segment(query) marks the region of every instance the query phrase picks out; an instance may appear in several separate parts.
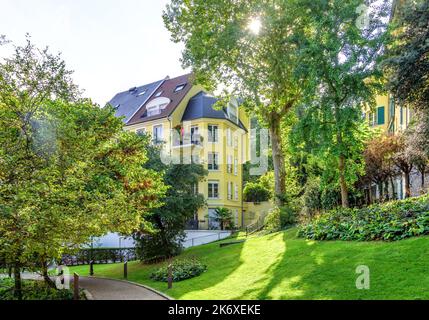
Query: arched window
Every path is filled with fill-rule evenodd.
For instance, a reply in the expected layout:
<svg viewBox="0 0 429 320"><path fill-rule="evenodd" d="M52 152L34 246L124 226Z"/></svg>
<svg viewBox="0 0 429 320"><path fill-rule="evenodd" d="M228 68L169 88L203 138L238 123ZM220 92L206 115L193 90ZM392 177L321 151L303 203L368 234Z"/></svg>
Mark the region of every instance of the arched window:
<svg viewBox="0 0 429 320"><path fill-rule="evenodd" d="M155 116L156 115L160 114L163 109L165 109L170 102L170 99L165 97L159 97L155 99L154 99L148 103L146 107L147 111L147 117Z"/></svg>

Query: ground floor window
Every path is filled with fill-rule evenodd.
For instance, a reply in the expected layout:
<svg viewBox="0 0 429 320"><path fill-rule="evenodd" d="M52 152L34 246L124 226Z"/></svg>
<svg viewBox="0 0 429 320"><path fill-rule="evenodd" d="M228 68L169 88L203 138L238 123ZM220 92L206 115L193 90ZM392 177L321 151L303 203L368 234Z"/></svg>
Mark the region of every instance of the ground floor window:
<svg viewBox="0 0 429 320"><path fill-rule="evenodd" d="M218 199L219 197L219 182L217 181L209 181L208 184L208 198L211 199Z"/></svg>
<svg viewBox="0 0 429 320"><path fill-rule="evenodd" d="M208 211L208 226L210 230L215 230L220 229L220 225L219 221L216 220L216 209L214 208L209 208Z"/></svg>

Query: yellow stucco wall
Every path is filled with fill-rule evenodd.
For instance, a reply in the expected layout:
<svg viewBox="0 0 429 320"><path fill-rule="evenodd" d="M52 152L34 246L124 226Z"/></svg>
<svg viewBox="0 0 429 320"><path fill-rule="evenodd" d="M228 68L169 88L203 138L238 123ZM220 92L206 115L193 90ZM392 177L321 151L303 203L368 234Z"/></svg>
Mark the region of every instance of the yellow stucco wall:
<svg viewBox="0 0 429 320"><path fill-rule="evenodd" d="M406 107L403 107L397 104L394 105L394 108L391 107L391 103L393 103L392 98L387 95L380 95L376 97L376 106L373 110L365 109L365 118L367 122L372 128L377 129L384 133L390 133L394 134L403 131L408 125L411 119L410 109ZM384 124L377 124L377 119L378 107L384 107Z"/></svg>

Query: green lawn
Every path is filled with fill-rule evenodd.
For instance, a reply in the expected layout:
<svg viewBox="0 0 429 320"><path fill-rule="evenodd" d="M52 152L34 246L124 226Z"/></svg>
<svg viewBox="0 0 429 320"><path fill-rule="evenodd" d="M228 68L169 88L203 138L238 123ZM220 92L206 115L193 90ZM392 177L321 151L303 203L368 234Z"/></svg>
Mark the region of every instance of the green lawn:
<svg viewBox="0 0 429 320"><path fill-rule="evenodd" d="M209 269L201 276L173 284L173 289L167 290L165 283L156 282L149 279L149 274L156 266L147 266L135 261L129 265L129 280L144 284L164 292L177 299L429 299L429 237L414 238L397 242L336 242L310 241L296 238L296 228L287 231L249 239L244 243L220 248L218 242L186 250L182 256L197 256ZM357 290L355 284L357 276L355 270L358 265L367 265L370 270L370 290ZM113 278L122 278L122 264L95 266L95 275ZM71 268L82 275L88 275L89 266Z"/></svg>

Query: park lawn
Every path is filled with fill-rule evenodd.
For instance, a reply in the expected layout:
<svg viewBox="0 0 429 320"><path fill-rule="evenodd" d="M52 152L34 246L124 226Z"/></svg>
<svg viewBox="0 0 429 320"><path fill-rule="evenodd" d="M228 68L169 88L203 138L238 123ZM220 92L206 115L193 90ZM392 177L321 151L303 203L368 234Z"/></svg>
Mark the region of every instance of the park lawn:
<svg viewBox="0 0 429 320"><path fill-rule="evenodd" d="M207 271L198 277L173 284L173 288L168 291L166 283L152 281L148 275L160 265L144 265L139 262L130 262L128 279L151 287L161 291L176 299L429 299L429 277L427 272L429 263L429 236L394 242L355 242L333 241L313 241L296 238L296 228L284 232L280 232L260 237L249 238L246 242L220 248L218 242L188 249L180 257L195 256L208 267ZM123 270L122 264L95 265L95 276L121 279ZM370 271L370 290L360 290L356 289L356 280L359 275L355 273L358 265L367 265ZM87 275L89 270L88 265L70 268L81 275Z"/></svg>

